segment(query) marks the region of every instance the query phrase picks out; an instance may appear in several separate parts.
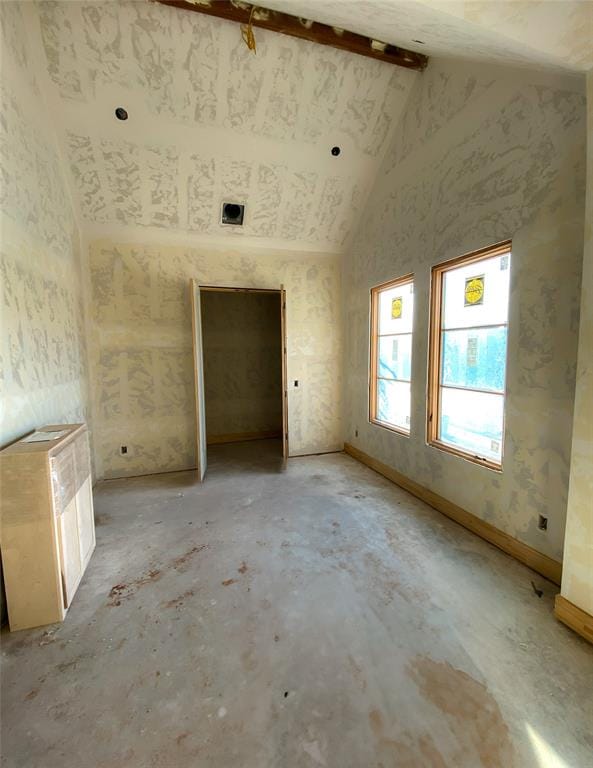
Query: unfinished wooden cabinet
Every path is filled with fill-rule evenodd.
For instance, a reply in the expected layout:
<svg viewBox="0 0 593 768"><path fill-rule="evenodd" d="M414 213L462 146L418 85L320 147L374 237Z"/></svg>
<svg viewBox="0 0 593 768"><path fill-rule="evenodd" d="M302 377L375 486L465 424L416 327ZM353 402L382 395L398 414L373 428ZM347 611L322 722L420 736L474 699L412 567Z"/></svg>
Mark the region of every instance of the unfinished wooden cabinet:
<svg viewBox="0 0 593 768"><path fill-rule="evenodd" d="M57 437L43 442L29 442L30 436L9 446L0 453L1 513L0 541L10 629L14 631L62 621L71 603L95 546L95 534L90 459L87 428L84 424L44 426L39 432L64 433Z"/></svg>

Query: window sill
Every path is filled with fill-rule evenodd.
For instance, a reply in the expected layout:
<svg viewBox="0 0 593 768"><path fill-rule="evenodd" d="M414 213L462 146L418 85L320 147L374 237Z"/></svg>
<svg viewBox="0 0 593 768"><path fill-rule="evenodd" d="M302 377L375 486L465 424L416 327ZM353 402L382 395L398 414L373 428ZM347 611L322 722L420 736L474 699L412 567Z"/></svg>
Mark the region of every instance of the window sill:
<svg viewBox="0 0 593 768"><path fill-rule="evenodd" d="M374 425L406 437L410 437L410 431L384 422L382 422L376 419L370 418L369 422Z"/></svg>
<svg viewBox="0 0 593 768"><path fill-rule="evenodd" d="M495 472L502 473L502 464L488 459L479 457L473 454L464 451L437 440L430 440L427 444L432 447L463 459L474 464L484 467Z"/></svg>

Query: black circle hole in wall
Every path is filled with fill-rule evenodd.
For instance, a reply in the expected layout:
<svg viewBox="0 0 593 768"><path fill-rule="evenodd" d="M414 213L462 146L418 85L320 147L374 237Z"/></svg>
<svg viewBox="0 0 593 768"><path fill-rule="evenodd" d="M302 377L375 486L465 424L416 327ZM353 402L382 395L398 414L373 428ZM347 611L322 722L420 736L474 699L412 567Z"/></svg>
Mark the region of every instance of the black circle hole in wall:
<svg viewBox="0 0 593 768"><path fill-rule="evenodd" d="M115 109L115 116L116 116L118 120L124 121L128 119L128 114L126 110L122 107L119 107Z"/></svg>
<svg viewBox="0 0 593 768"><path fill-rule="evenodd" d="M331 154L334 156L339 156L341 152L341 150L339 146L333 146L331 150Z"/></svg>

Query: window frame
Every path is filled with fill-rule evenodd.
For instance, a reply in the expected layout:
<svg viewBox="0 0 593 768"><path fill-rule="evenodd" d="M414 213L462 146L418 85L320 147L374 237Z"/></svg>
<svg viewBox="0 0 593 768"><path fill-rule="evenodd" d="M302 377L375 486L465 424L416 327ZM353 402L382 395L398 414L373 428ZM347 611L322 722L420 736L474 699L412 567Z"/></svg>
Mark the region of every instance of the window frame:
<svg viewBox="0 0 593 768"><path fill-rule="evenodd" d="M370 287L370 349L369 372L369 422L373 424L406 437L410 437L410 430L377 419L377 382L379 378L378 374L379 344L378 322L379 300L380 292L412 283L414 287L414 273L409 273L398 278ZM413 317L411 334L412 339L411 352L411 364L414 356L413 351L414 318ZM410 397L412 379L410 377ZM411 412L410 414L410 428L411 426Z"/></svg>
<svg viewBox="0 0 593 768"><path fill-rule="evenodd" d="M507 240L451 259L433 266L431 272L431 285L429 331L429 345L427 391L427 444L442 451L462 458L476 464L498 472L502 472L504 453L509 346L508 341L508 313L506 322L507 338L505 364L505 379L502 393L503 401L503 414L500 462L473 453L451 445L439 439L439 430L441 403L442 344L444 333L442 327L444 274L452 269L506 254L512 255L512 240ZM469 391L479 391L478 387ZM509 288L509 305L510 303L510 286Z"/></svg>

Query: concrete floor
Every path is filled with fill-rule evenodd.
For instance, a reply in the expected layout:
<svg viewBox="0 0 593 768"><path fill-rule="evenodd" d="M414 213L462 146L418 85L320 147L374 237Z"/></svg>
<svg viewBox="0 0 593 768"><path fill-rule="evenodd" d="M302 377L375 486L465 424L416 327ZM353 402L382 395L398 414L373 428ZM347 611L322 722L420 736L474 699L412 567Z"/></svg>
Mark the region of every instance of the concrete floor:
<svg viewBox="0 0 593 768"><path fill-rule="evenodd" d="M593 648L552 618L556 587L344 454L294 459L283 469L275 440L213 448L206 485L194 486L190 472L100 483L96 489L97 549L65 622L50 628L2 635L2 750L5 767L40 768L381 768L505 767L580 768L593 765ZM544 596L535 595L532 579Z"/></svg>

